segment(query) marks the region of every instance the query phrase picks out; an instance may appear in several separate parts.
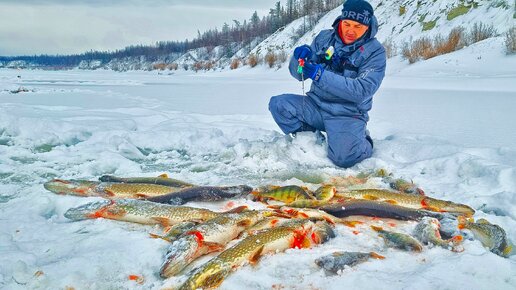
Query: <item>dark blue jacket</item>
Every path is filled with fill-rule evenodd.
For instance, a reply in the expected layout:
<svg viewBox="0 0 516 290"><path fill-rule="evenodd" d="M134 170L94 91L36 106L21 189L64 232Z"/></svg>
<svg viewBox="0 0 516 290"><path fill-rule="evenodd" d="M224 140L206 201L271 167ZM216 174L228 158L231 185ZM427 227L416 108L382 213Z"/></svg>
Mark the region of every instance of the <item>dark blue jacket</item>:
<svg viewBox="0 0 516 290"><path fill-rule="evenodd" d="M318 82L313 82L310 90L307 94L320 108L333 116L352 116L367 121L369 120L368 112L372 107L372 97L378 89L385 75L386 63L386 56L384 47L375 37L378 30L378 23L374 15L369 31L361 39L350 45L345 45L338 34L338 26L341 18L336 18L332 29L321 31L311 44L311 48L314 53L310 61L321 64L325 70ZM301 76L297 71L299 60L292 58L289 67L291 75L301 81ZM336 49L332 60L328 61L324 58L325 52L331 45Z"/></svg>

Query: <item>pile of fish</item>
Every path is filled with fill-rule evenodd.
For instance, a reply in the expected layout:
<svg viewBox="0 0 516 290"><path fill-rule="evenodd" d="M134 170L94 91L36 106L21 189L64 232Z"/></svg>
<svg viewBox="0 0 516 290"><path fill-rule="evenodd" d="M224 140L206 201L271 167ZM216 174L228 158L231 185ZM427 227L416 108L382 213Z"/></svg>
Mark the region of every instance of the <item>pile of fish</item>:
<svg viewBox="0 0 516 290"><path fill-rule="evenodd" d="M482 219L475 222L472 217L476 213L470 206L432 198L424 195L424 191L412 183L399 179L394 179L381 170L374 173L358 175L324 184L314 191L298 186L265 186L254 189L245 185L221 187L196 186L164 175L157 177L122 178L113 176L102 176L99 181L75 180L53 180L44 184L45 188L53 193L87 197L96 196L105 199L69 209L64 216L73 221L101 218L148 225L161 225L164 230L164 235L150 235L170 242L160 270L160 277L166 278L183 275L187 277L177 289L216 288L237 268L247 263L256 264L262 255L280 252L290 248L310 248L326 242L335 236L334 227L338 224L353 228L366 222L356 219L363 216L418 222L412 234L390 231L376 225L369 225L369 230L383 239L386 246L408 251L422 252L425 245L441 247L456 252L463 252L461 230L468 230L486 247L492 252L503 257L514 254L513 248L503 229ZM338 273L346 267L352 267L372 258L382 260L385 256L372 252L367 253L339 251L317 259L314 263L329 273ZM265 210L251 210L245 205L223 212L187 206L183 204L193 201L215 201L236 198L247 198L268 204ZM364 186L371 177L381 177L390 188L360 188L356 184ZM201 266L187 271L198 258L214 252L220 253ZM456 225L442 229L441 223ZM233 240L239 240L233 246L227 247Z"/></svg>

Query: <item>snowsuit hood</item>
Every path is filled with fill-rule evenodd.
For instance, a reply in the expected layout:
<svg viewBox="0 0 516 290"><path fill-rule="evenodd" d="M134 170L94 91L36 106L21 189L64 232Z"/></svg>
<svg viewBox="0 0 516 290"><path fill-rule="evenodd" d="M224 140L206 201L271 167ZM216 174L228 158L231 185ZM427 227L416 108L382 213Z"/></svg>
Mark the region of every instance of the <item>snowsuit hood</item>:
<svg viewBox="0 0 516 290"><path fill-rule="evenodd" d="M348 53L348 54L356 50L365 43L370 40L375 38L376 34L377 34L379 25L376 16L372 15L371 23L367 32L359 39L353 43L349 45L344 44L341 39L338 32L338 27L341 20L346 20L342 15L335 19L332 25L334 31L335 31L334 35L335 41L336 46L342 47L342 51Z"/></svg>

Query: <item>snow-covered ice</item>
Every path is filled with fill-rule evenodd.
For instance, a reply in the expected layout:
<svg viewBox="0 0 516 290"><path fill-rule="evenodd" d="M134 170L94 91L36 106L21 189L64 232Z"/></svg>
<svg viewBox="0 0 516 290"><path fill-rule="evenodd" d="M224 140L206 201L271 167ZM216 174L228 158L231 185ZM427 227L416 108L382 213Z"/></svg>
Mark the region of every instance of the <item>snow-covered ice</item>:
<svg viewBox="0 0 516 290"><path fill-rule="evenodd" d="M172 177L201 185L268 184L301 184L312 187L335 176L344 176L371 169L383 168L418 184L431 196L468 204L478 210L475 218L483 217L503 227L512 241L516 241L516 80L516 56L502 56L502 39L494 38L459 51L409 66L398 58L390 59L388 75L376 96L369 127L375 142L373 157L348 170L336 168L326 157L326 149L316 144L312 134L301 134L294 140L285 139L268 113L269 96L286 92L301 92L301 85L290 77L285 68L276 71L262 68L196 74L188 72L159 75L155 72L67 71L32 71L0 70L0 289L125 289L157 289L173 285L173 279L163 281L158 274L167 249L167 242L149 238L149 232L157 232L158 228L104 220L70 222L62 215L66 210L97 199L53 195L41 185L52 178L96 179L105 173L126 176L152 176L167 173ZM478 241L466 240L464 253L454 253L434 246L416 254L383 248L383 241L364 225L357 236L349 228L337 226L337 237L326 244L311 250L292 250L263 258L257 266L240 268L222 284L222 289L308 289L409 289L516 289L516 258L503 259L484 249ZM386 256L386 260L372 260L349 269L336 276L328 276L314 264L314 259L336 250L353 251L374 251ZM398 229L408 231L416 225L411 222L399 222ZM142 286L128 279L129 275L144 276ZM8 92L21 86L35 91L16 94ZM223 203L198 205L221 210L227 205ZM235 205L244 204L246 200L237 200Z"/></svg>

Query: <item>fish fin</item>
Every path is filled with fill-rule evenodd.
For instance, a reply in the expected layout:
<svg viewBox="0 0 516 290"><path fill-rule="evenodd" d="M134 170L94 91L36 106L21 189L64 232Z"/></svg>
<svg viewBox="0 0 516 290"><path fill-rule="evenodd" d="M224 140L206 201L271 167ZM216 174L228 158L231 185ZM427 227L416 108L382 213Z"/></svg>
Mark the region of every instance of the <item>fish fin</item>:
<svg viewBox="0 0 516 290"><path fill-rule="evenodd" d="M458 229L460 229L461 230L466 228L466 225L468 221L466 217L462 216L460 216L457 218L458 224Z"/></svg>
<svg viewBox="0 0 516 290"><path fill-rule="evenodd" d="M153 239L160 239L164 240L168 242L171 242L171 240L165 236L158 235L156 234L150 233L149 236Z"/></svg>
<svg viewBox="0 0 516 290"><path fill-rule="evenodd" d="M218 252L224 250L225 246L221 244L213 242L203 242L202 246L208 249L209 252Z"/></svg>
<svg viewBox="0 0 516 290"><path fill-rule="evenodd" d="M399 204L398 203L397 201L391 199L389 200L385 200L384 202L395 205Z"/></svg>
<svg viewBox="0 0 516 290"><path fill-rule="evenodd" d="M242 227L247 227L251 226L252 222L250 219L247 219L237 222L237 226Z"/></svg>
<svg viewBox="0 0 516 290"><path fill-rule="evenodd" d="M356 231L356 230L352 232L354 235L359 235L360 233L360 231Z"/></svg>
<svg viewBox="0 0 516 290"><path fill-rule="evenodd" d="M268 205L267 208L275 210L280 210L281 208L281 206L277 205Z"/></svg>
<svg viewBox="0 0 516 290"><path fill-rule="evenodd" d="M373 200L378 200L379 198L375 196L367 194L368 195L364 195L363 198L367 200L371 200L375 201Z"/></svg>
<svg viewBox="0 0 516 290"><path fill-rule="evenodd" d="M110 197L114 197L115 195L116 194L112 191L108 189L104 189L104 193L108 196Z"/></svg>
<svg viewBox="0 0 516 290"><path fill-rule="evenodd" d="M150 218L156 221L161 225L165 227L166 227L171 225L170 220L168 218L160 217L154 217Z"/></svg>
<svg viewBox="0 0 516 290"><path fill-rule="evenodd" d="M323 220L332 225L335 225L336 224L334 219L331 218L327 216L323 216L323 218L322 216Z"/></svg>
<svg viewBox="0 0 516 290"><path fill-rule="evenodd" d="M372 225L371 227L374 231L378 232L383 231L383 228L381 227L376 226Z"/></svg>
<svg viewBox="0 0 516 290"><path fill-rule="evenodd" d="M371 258L379 259L381 260L385 259L385 257L374 252L371 252L370 254Z"/></svg>
<svg viewBox="0 0 516 290"><path fill-rule="evenodd" d="M244 206L239 206L228 211L225 213L240 213L248 209L248 206L246 205L242 205Z"/></svg>
<svg viewBox="0 0 516 290"><path fill-rule="evenodd" d="M261 256L262 253L264 248L264 245L262 245L259 249L250 256L249 259L250 264L255 265L258 261Z"/></svg>
<svg viewBox="0 0 516 290"><path fill-rule="evenodd" d="M158 178L169 178L168 174L165 173L160 175L159 174Z"/></svg>
<svg viewBox="0 0 516 290"><path fill-rule="evenodd" d="M342 221L342 225L343 224L348 227L354 228L357 225L363 224L363 222L359 221Z"/></svg>
<svg viewBox="0 0 516 290"><path fill-rule="evenodd" d="M459 235L453 237L449 240L454 244L460 244L463 240L464 239L463 236Z"/></svg>

